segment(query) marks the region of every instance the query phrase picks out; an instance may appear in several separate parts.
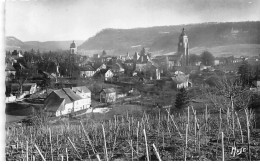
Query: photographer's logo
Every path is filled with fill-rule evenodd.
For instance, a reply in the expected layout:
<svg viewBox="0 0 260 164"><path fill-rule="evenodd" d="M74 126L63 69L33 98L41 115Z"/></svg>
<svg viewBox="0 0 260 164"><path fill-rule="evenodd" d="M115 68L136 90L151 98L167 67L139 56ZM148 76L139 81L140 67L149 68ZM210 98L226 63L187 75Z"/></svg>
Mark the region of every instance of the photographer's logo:
<svg viewBox="0 0 260 164"><path fill-rule="evenodd" d="M236 143L234 141L234 146L232 146L231 153L232 156L234 157L246 152L246 148L244 147L239 147L241 148L236 147Z"/></svg>

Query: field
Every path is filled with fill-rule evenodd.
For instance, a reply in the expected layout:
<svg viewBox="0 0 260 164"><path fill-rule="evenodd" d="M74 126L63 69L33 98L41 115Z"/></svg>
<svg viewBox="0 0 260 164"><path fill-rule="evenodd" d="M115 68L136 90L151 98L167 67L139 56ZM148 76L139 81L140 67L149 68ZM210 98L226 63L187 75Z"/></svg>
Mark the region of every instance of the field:
<svg viewBox="0 0 260 164"><path fill-rule="evenodd" d="M153 108L140 108L130 105L125 106L118 106L111 111L103 115L97 114L94 115L90 114L86 117L76 118L65 118L59 119L54 123L48 122L45 117L36 116L32 126L27 124L14 124L6 127L6 160L60 160L80 160L95 161L100 160L104 161L123 160L133 161L142 160L161 160L165 161L174 160L254 160L260 160L260 131L254 128L256 127L255 112L246 110L238 112L232 110L222 111L214 111L206 107L201 111L197 111L190 107L182 112L182 114L170 113L165 109Z"/></svg>

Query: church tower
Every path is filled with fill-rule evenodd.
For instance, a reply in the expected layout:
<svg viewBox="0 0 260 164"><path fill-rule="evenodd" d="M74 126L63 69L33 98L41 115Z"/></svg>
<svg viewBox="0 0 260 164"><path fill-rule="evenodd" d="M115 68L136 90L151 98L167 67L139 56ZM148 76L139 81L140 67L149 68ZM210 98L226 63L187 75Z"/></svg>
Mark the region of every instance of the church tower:
<svg viewBox="0 0 260 164"><path fill-rule="evenodd" d="M73 41L70 46L70 54L73 55L77 54L77 47L75 42Z"/></svg>
<svg viewBox="0 0 260 164"><path fill-rule="evenodd" d="M77 47L75 42L74 41L70 44L70 48L69 63L69 68L68 72L69 70L68 74L69 72L69 77L72 77L74 70L74 66L76 61Z"/></svg>
<svg viewBox="0 0 260 164"><path fill-rule="evenodd" d="M185 33L185 29L183 27L181 35L179 37L178 49L178 53L181 57L181 66L188 66L189 64L189 50L188 37Z"/></svg>

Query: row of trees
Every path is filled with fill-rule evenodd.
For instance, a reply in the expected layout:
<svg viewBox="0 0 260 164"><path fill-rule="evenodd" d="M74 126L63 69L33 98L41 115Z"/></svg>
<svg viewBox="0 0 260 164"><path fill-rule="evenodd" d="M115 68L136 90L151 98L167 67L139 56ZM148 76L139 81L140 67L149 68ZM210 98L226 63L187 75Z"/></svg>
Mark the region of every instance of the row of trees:
<svg viewBox="0 0 260 164"><path fill-rule="evenodd" d="M76 70L75 71L79 69L76 63L80 60L80 56L77 55L71 56L69 51L57 51L41 52L38 50L36 51L32 49L31 51L25 51L23 54L23 58L18 58L17 61L27 68L33 74L37 72L37 70L41 70L50 73L54 73L59 72L61 76L70 76L74 70ZM11 52L7 52L6 54L7 58L11 56Z"/></svg>
<svg viewBox="0 0 260 164"><path fill-rule="evenodd" d="M215 57L208 51L204 51L201 55L191 54L189 56L189 61L190 65L195 65L197 62L201 61L202 64L206 66L210 66L214 65L214 63Z"/></svg>
<svg viewBox="0 0 260 164"><path fill-rule="evenodd" d="M243 87L248 86L250 87L254 85L253 82L253 81L258 79L259 77L260 79L260 71L259 67L260 67L259 65L250 65L247 61L243 61L239 67L238 70L238 72L240 79L241 82Z"/></svg>

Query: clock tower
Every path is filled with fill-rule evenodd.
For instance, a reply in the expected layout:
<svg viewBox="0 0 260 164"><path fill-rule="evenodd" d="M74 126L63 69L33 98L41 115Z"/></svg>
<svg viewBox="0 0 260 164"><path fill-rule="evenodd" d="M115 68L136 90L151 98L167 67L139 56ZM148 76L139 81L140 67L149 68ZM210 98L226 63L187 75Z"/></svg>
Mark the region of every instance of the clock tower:
<svg viewBox="0 0 260 164"><path fill-rule="evenodd" d="M181 59L181 66L188 66L189 64L189 50L188 37L185 32L185 30L183 27L181 35L179 36L178 49L178 55L180 55Z"/></svg>

